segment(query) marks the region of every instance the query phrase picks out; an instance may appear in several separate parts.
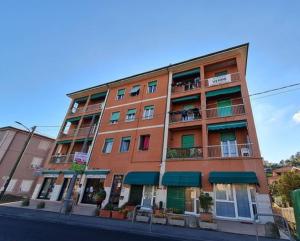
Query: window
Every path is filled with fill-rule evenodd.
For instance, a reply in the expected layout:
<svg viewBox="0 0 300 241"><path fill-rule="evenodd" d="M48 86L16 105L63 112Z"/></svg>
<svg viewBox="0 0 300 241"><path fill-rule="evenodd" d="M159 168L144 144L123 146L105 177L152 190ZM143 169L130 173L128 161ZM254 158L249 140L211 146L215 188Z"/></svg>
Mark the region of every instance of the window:
<svg viewBox="0 0 300 241"><path fill-rule="evenodd" d="M29 192L33 182L32 180L23 180L21 183L20 188L20 192Z"/></svg>
<svg viewBox="0 0 300 241"><path fill-rule="evenodd" d="M217 184L215 185L216 205L216 214L217 216L226 217L230 217L234 218L236 216L235 211L235 204L233 194L233 189L232 185L228 184Z"/></svg>
<svg viewBox="0 0 300 241"><path fill-rule="evenodd" d="M123 137L121 141L120 152L125 152L129 151L130 141L131 141L131 137Z"/></svg>
<svg viewBox="0 0 300 241"><path fill-rule="evenodd" d="M42 162L43 158L37 157L33 157L31 164L31 168L35 169L41 167Z"/></svg>
<svg viewBox="0 0 300 241"><path fill-rule="evenodd" d="M215 73L215 77L223 76L228 74L227 70L219 72L217 72Z"/></svg>
<svg viewBox="0 0 300 241"><path fill-rule="evenodd" d="M135 85L137 86L133 86L133 88L131 90L130 94L131 96L135 96L139 95L140 89L140 85Z"/></svg>
<svg viewBox="0 0 300 241"><path fill-rule="evenodd" d="M221 133L221 145L222 157L237 157L238 155L238 151L237 146L236 137L234 132L223 132L225 133Z"/></svg>
<svg viewBox="0 0 300 241"><path fill-rule="evenodd" d="M157 81L152 81L148 83L148 93L152 93L156 92L157 86Z"/></svg>
<svg viewBox="0 0 300 241"><path fill-rule="evenodd" d="M252 206L253 213L254 217L257 213L256 197L256 189L254 187L250 187L250 194Z"/></svg>
<svg viewBox="0 0 300 241"><path fill-rule="evenodd" d="M144 150L142 151L147 150L149 149L150 135L141 135L140 138L139 146L139 150Z"/></svg>
<svg viewBox="0 0 300 241"><path fill-rule="evenodd" d="M125 93L125 89L119 89L117 95L117 100L122 100L124 97Z"/></svg>
<svg viewBox="0 0 300 241"><path fill-rule="evenodd" d="M111 116L110 122L111 124L115 124L118 123L119 118L120 116L120 112L113 112Z"/></svg>
<svg viewBox="0 0 300 241"><path fill-rule="evenodd" d="M135 120L136 110L137 109L129 109L126 115L126 121L130 122L128 121L134 121Z"/></svg>
<svg viewBox="0 0 300 241"><path fill-rule="evenodd" d="M145 106L144 109L143 118L146 119L152 119L154 114L154 106L152 105L150 106Z"/></svg>
<svg viewBox="0 0 300 241"><path fill-rule="evenodd" d="M105 142L102 152L105 153L111 153L114 141L114 139L112 138L107 138L106 140L105 138Z"/></svg>

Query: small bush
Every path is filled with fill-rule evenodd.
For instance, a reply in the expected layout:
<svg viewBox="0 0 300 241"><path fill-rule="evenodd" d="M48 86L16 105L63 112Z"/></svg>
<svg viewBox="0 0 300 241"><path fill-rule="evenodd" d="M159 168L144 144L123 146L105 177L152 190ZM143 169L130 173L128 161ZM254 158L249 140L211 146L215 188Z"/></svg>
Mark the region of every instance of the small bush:
<svg viewBox="0 0 300 241"><path fill-rule="evenodd" d="M37 206L38 209L42 209L45 208L45 203L46 202L42 201L38 203Z"/></svg>
<svg viewBox="0 0 300 241"><path fill-rule="evenodd" d="M29 198L25 198L24 200L23 198L21 205L24 206L29 206L30 204L30 199Z"/></svg>

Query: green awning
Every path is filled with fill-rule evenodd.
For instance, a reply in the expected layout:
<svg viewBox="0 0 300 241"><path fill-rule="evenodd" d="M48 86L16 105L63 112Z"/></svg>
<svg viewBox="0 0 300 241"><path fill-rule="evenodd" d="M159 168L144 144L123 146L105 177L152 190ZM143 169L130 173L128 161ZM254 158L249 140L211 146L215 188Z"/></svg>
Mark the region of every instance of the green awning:
<svg viewBox="0 0 300 241"><path fill-rule="evenodd" d="M187 96L175 99L172 100L172 103L179 103L187 101L196 100L200 100L200 95L194 95L190 96Z"/></svg>
<svg viewBox="0 0 300 241"><path fill-rule="evenodd" d="M72 142L72 140L65 140L61 141L57 141L57 144L68 144Z"/></svg>
<svg viewBox="0 0 300 241"><path fill-rule="evenodd" d="M145 105L144 110L149 110L154 108L154 106L152 105L150 106L146 106Z"/></svg>
<svg viewBox="0 0 300 241"><path fill-rule="evenodd" d="M135 114L136 113L136 109L130 109L127 111L127 115Z"/></svg>
<svg viewBox="0 0 300 241"><path fill-rule="evenodd" d="M137 86L133 86L133 88L132 88L130 93L135 93L139 91L140 89L140 85L135 85Z"/></svg>
<svg viewBox="0 0 300 241"><path fill-rule="evenodd" d="M84 173L87 175L104 175L109 173L111 171L107 170L102 169L98 170L86 170Z"/></svg>
<svg viewBox="0 0 300 241"><path fill-rule="evenodd" d="M124 184L137 185L158 185L159 181L159 172L146 172L140 171L142 172L129 172L126 176L124 182Z"/></svg>
<svg viewBox="0 0 300 241"><path fill-rule="evenodd" d="M187 77L191 75L200 74L200 68L194 68L196 69L192 69L187 71L177 73L173 75L173 79L185 77Z"/></svg>
<svg viewBox="0 0 300 241"><path fill-rule="evenodd" d="M157 85L157 81L152 81L148 83L149 88L150 87L155 86Z"/></svg>
<svg viewBox="0 0 300 241"><path fill-rule="evenodd" d="M62 170L61 172L64 174L75 174L75 171L73 170Z"/></svg>
<svg viewBox="0 0 300 241"><path fill-rule="evenodd" d="M101 93L93 94L90 99L92 100L96 99L103 98L105 97L107 92L103 92Z"/></svg>
<svg viewBox="0 0 300 241"><path fill-rule="evenodd" d="M125 93L125 89L119 89L118 91L118 95L124 95Z"/></svg>
<svg viewBox="0 0 300 241"><path fill-rule="evenodd" d="M236 86L234 87L222 89L217 90L208 92L206 93L206 97L211 97L221 95L235 93L240 92L241 90L240 86Z"/></svg>
<svg viewBox="0 0 300 241"><path fill-rule="evenodd" d="M88 98L89 97L80 97L82 98L75 99L74 102L81 103L81 102L85 102Z"/></svg>
<svg viewBox="0 0 300 241"><path fill-rule="evenodd" d="M255 172L210 172L209 177L209 182L212 183L229 184L234 183L253 184L258 184L258 180Z"/></svg>
<svg viewBox="0 0 300 241"><path fill-rule="evenodd" d="M99 112L98 114L93 114L85 115L84 118L92 118L93 116L98 117L100 116Z"/></svg>
<svg viewBox="0 0 300 241"><path fill-rule="evenodd" d="M110 121L111 119L111 121L115 121L119 120L120 114L120 112L115 112L113 113L112 113Z"/></svg>
<svg viewBox="0 0 300 241"><path fill-rule="evenodd" d="M246 121L240 121L236 122L230 122L226 123L212 124L208 125L208 131L222 130L227 129L242 128L247 127L247 125Z"/></svg>
<svg viewBox="0 0 300 241"><path fill-rule="evenodd" d="M42 173L42 174L46 175L44 174L58 174L62 171L60 170L43 170Z"/></svg>
<svg viewBox="0 0 300 241"><path fill-rule="evenodd" d="M80 142L84 142L85 140L90 141L94 140L92 139L94 138L85 138L81 139L75 140L76 143Z"/></svg>
<svg viewBox="0 0 300 241"><path fill-rule="evenodd" d="M79 121L81 117L73 117L75 118L70 118L65 121L67 122L74 122Z"/></svg>
<svg viewBox="0 0 300 241"><path fill-rule="evenodd" d="M176 186L195 187L201 187L201 172L166 172L163 176L162 180L162 184L166 186Z"/></svg>

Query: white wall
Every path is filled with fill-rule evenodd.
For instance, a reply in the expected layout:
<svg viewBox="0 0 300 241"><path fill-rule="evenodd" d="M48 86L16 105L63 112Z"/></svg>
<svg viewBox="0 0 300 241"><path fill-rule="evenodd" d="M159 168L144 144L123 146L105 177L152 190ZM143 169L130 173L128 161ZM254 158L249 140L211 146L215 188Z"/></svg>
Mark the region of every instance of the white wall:
<svg viewBox="0 0 300 241"><path fill-rule="evenodd" d="M126 203L128 202L129 198L130 188L126 187L123 186L121 190L121 192L120 196L124 197L123 198L122 201L120 198L119 203L119 207L120 207Z"/></svg>

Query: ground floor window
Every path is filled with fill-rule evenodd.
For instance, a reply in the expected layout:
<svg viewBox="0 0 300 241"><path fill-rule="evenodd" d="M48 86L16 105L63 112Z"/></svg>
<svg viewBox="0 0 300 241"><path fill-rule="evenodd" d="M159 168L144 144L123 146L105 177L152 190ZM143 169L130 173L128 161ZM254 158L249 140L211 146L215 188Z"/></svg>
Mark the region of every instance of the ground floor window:
<svg viewBox="0 0 300 241"><path fill-rule="evenodd" d="M220 217L244 219L252 219L256 211L256 203L254 197L254 203L250 193L255 196L255 189L243 184L239 185L225 184L215 184L215 205L216 217ZM250 191L253 189L254 191Z"/></svg>
<svg viewBox="0 0 300 241"><path fill-rule="evenodd" d="M45 178L43 183L42 187L38 196L38 199L44 199L48 200L50 199L53 192L54 186L55 186L56 178Z"/></svg>
<svg viewBox="0 0 300 241"><path fill-rule="evenodd" d="M169 186L167 189L167 208L171 209L174 211L182 213L195 213L193 214L199 213L199 198L200 190L199 188L183 187L175 187Z"/></svg>
<svg viewBox="0 0 300 241"><path fill-rule="evenodd" d="M145 185L131 185L130 189L130 193L129 200L128 202L132 205L141 205L146 207L150 207L154 205L155 201L156 193L156 188L155 186Z"/></svg>
<svg viewBox="0 0 300 241"><path fill-rule="evenodd" d="M142 206L147 207L151 207L153 206L155 202L156 192L156 188L155 186L145 185L143 189L143 195L142 202Z"/></svg>
<svg viewBox="0 0 300 241"><path fill-rule="evenodd" d="M83 195L81 202L83 203L90 204L96 204L95 196L98 191L99 193L99 190L104 188L104 179L102 178L87 178L87 179Z"/></svg>

